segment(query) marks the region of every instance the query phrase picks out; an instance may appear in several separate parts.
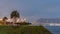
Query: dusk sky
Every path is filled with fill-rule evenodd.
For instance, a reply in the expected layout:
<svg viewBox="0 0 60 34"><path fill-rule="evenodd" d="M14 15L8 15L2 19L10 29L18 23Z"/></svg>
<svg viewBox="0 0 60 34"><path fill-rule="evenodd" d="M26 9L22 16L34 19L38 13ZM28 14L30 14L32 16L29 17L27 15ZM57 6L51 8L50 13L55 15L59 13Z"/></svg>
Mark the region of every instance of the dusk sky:
<svg viewBox="0 0 60 34"><path fill-rule="evenodd" d="M5 16L9 17L10 13L14 10L17 10L21 15L22 16L26 17L28 19L32 19L33 20L41 18L60 18L60 0L0 0L0 18L1 18Z"/></svg>

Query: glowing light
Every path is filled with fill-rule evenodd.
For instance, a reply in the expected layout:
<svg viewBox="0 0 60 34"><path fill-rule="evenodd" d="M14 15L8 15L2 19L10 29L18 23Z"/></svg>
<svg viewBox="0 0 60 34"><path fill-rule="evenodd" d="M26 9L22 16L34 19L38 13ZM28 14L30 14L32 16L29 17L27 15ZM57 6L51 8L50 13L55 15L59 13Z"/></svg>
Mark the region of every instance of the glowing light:
<svg viewBox="0 0 60 34"><path fill-rule="evenodd" d="M0 19L1 22L3 19Z"/></svg>
<svg viewBox="0 0 60 34"><path fill-rule="evenodd" d="M17 18L17 22L20 22L19 18L18 20Z"/></svg>
<svg viewBox="0 0 60 34"><path fill-rule="evenodd" d="M24 19L21 19L21 22L26 22L26 18L22 18Z"/></svg>
<svg viewBox="0 0 60 34"><path fill-rule="evenodd" d="M10 19L7 19L9 20L5 20L8 22L10 22Z"/></svg>

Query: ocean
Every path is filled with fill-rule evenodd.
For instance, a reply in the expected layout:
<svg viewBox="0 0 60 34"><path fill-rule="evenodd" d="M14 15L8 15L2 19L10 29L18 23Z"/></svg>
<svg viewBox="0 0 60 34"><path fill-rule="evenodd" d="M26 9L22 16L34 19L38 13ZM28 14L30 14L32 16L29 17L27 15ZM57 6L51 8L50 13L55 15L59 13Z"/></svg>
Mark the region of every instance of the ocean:
<svg viewBox="0 0 60 34"><path fill-rule="evenodd" d="M51 32L54 34L60 34L60 26L43 26L46 28Z"/></svg>

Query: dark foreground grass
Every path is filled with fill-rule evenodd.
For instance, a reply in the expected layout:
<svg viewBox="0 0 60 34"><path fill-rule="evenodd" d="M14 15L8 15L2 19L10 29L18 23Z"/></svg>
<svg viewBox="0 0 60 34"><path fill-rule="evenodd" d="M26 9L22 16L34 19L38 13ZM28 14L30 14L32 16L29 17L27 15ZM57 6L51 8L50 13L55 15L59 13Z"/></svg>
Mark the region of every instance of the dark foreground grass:
<svg viewBox="0 0 60 34"><path fill-rule="evenodd" d="M41 26L18 26L20 27L12 26L0 26L0 34L50 34L52 33L48 31L48 30Z"/></svg>

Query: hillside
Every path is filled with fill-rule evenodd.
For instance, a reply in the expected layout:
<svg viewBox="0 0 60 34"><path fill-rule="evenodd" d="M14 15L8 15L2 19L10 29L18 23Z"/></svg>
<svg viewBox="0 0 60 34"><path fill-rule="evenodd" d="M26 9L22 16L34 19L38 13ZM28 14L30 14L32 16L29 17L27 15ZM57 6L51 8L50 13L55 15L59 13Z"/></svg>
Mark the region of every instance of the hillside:
<svg viewBox="0 0 60 34"><path fill-rule="evenodd" d="M36 21L39 23L60 23L60 19L58 18L41 18Z"/></svg>
<svg viewBox="0 0 60 34"><path fill-rule="evenodd" d="M52 33L48 31L48 30L41 26L18 26L20 27L12 26L0 26L0 34L50 34Z"/></svg>

